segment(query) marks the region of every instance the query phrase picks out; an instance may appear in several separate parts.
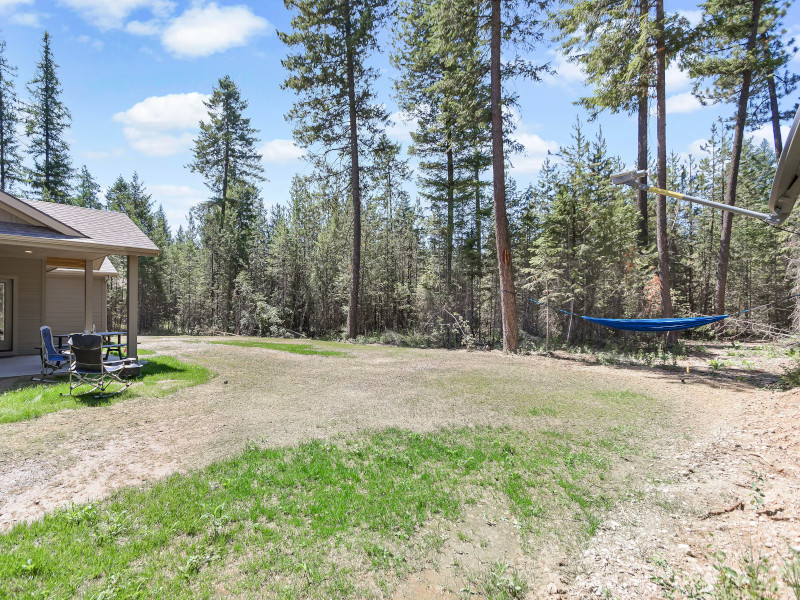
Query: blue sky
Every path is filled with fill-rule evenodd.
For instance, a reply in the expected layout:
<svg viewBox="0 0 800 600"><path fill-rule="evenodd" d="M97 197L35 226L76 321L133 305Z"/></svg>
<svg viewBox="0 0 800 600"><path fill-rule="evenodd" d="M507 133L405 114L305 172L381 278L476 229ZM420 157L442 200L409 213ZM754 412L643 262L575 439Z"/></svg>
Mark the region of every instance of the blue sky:
<svg viewBox="0 0 800 600"><path fill-rule="evenodd" d="M105 190L119 174L129 178L136 170L156 202L163 205L173 228L184 222L188 209L208 195L201 178L184 167L191 161L192 141L197 132L197 123L204 115L203 99L221 75L231 75L250 104L247 115L259 131L267 181L261 188L266 205L285 202L293 174L308 171L291 139L291 126L282 117L292 105L293 93L279 89L285 75L280 62L286 51L274 32L288 29L290 15L280 0L245 1L99 0L0 0L0 22L9 60L19 68L18 93L25 100L25 84L32 76L39 57L43 29L49 30L65 102L73 117L68 138L75 167L85 164ZM587 117L572 102L583 93L581 72L567 63L551 48L539 51L560 73L541 82L512 82L520 100L517 136L527 153L514 158L512 174L523 186L533 179L547 153L568 142L576 116ZM675 68L668 73L668 144L673 151L696 154L711 125L720 115L731 116L731 106L702 107L691 97L689 80ZM636 123L632 117L605 115L587 129L592 133L601 124L611 150L632 166L635 158ZM384 74L377 87L379 97L394 115L396 123L388 133L407 147L411 125L396 116L387 46L373 61ZM786 19L790 35L800 34L800 9L792 7ZM699 14L693 3L667 3L667 10L681 11L694 20ZM791 66L800 72L800 60L796 57ZM766 128L755 135L767 137Z"/></svg>

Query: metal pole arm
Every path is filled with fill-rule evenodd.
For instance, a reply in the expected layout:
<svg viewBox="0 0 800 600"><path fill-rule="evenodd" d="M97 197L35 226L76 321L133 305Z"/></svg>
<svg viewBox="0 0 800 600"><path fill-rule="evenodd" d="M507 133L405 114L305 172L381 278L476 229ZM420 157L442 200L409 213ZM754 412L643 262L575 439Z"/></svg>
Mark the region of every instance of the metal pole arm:
<svg viewBox="0 0 800 600"><path fill-rule="evenodd" d="M648 174L647 170L638 171L634 170L615 174L611 176L612 183L619 185L628 185L635 188L667 196L674 198L691 202L745 216L756 218L765 222L776 225L781 223L780 214L762 213L726 204L663 189L648 185L639 181L640 178Z"/></svg>

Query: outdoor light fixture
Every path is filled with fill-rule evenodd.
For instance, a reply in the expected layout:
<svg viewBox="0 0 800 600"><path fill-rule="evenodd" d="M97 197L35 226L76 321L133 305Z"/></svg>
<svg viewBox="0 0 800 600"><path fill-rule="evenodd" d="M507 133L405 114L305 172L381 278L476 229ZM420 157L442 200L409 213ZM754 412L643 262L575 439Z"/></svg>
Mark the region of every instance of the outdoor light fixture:
<svg viewBox="0 0 800 600"><path fill-rule="evenodd" d="M23 252L30 254L34 253L33 252L32 250L26 250Z"/></svg>

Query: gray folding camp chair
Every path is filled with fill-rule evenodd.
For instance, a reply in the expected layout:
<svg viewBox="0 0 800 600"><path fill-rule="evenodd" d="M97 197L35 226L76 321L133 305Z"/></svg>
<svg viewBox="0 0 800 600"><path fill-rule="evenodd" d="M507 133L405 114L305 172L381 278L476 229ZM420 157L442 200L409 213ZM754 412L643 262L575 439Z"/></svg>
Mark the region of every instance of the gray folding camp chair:
<svg viewBox="0 0 800 600"><path fill-rule="evenodd" d="M69 394L72 395L73 390L83 385L93 386L86 393L97 391L102 395L106 395L106 390L115 383L123 386L107 395L113 395L121 392L131 385L133 379L127 376L137 365L131 361L103 361L103 341L101 335L91 334L72 334L69 339L70 353L70 390Z"/></svg>
<svg viewBox="0 0 800 600"><path fill-rule="evenodd" d="M46 377L53 374L58 370L68 365L70 361L69 352L56 349L53 342L52 332L49 326L40 326L41 344L42 377Z"/></svg>

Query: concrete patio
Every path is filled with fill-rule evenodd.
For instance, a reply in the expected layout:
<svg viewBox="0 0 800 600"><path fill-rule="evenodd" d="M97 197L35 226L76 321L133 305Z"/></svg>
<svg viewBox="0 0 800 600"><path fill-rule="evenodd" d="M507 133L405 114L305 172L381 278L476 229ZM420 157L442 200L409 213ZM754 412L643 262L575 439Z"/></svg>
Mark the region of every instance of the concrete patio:
<svg viewBox="0 0 800 600"><path fill-rule="evenodd" d="M0 379L4 378L36 375L41 373L41 359L39 355L19 355L0 358Z"/></svg>

